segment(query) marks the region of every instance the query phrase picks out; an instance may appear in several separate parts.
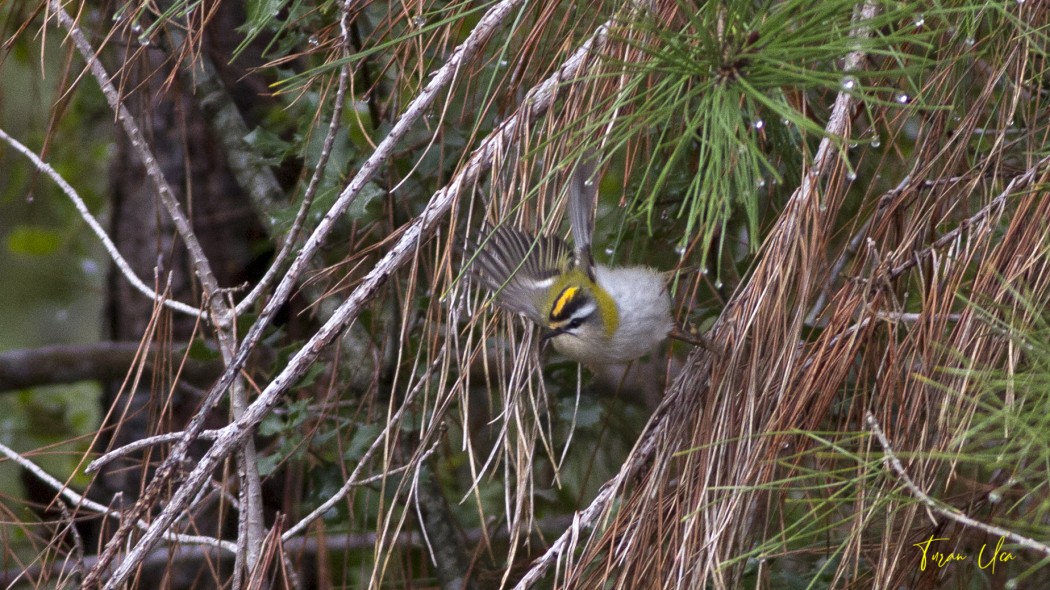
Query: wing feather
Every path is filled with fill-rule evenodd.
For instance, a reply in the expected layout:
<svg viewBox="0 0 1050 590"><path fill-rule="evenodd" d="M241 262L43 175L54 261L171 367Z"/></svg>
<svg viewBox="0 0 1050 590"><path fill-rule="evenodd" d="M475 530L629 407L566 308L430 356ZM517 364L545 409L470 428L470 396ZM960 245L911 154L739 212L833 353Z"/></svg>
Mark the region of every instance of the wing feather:
<svg viewBox="0 0 1050 590"><path fill-rule="evenodd" d="M595 276L592 249L592 239L594 228L594 220L598 189L597 162L594 154L590 153L584 155L573 172L570 184L568 209L575 248L575 259L578 266L593 280Z"/></svg>
<svg viewBox="0 0 1050 590"><path fill-rule="evenodd" d="M569 266L572 255L565 243L556 237L534 237L505 225L486 230L473 249L475 253L470 275L496 295L496 302L507 311L522 314L540 324L544 324L545 320L542 311L551 282Z"/></svg>

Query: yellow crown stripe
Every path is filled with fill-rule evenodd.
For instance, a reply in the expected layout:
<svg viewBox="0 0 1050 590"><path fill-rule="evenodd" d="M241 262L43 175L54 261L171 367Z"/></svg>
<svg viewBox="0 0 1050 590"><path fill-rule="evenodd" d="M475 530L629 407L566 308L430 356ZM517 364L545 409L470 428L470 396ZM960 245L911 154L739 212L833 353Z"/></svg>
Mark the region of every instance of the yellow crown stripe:
<svg viewBox="0 0 1050 590"><path fill-rule="evenodd" d="M564 308L575 296L579 287L571 286L563 290L561 294L557 298L551 312L551 317L556 317L560 316Z"/></svg>

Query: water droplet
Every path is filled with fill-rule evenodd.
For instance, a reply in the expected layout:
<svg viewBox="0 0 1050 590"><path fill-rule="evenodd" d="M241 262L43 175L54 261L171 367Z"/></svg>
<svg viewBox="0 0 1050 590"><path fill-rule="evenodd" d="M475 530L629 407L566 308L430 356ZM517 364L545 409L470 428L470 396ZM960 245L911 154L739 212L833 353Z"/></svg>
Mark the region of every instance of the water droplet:
<svg viewBox="0 0 1050 590"><path fill-rule="evenodd" d="M854 149L858 147L858 142L853 141L855 142L849 142L848 147L850 149Z"/></svg>
<svg viewBox="0 0 1050 590"><path fill-rule="evenodd" d="M925 22L924 14L920 13L915 17L914 21L914 25L916 28L920 28L924 26Z"/></svg>
<svg viewBox="0 0 1050 590"><path fill-rule="evenodd" d="M138 38L138 43L142 46L146 47L150 46L151 40L150 42L150 38L146 35L143 35Z"/></svg>
<svg viewBox="0 0 1050 590"><path fill-rule="evenodd" d="M706 276L709 274L709 270L706 266L702 266L699 271L701 275Z"/></svg>
<svg viewBox="0 0 1050 590"><path fill-rule="evenodd" d="M848 91L854 91L858 87L859 83L855 77L851 76L846 76L842 78L841 85L843 90Z"/></svg>
<svg viewBox="0 0 1050 590"><path fill-rule="evenodd" d="M856 181L857 175L855 171L849 171L846 175L846 177L847 181L852 182Z"/></svg>
<svg viewBox="0 0 1050 590"><path fill-rule="evenodd" d="M311 35L308 39L308 44L311 46L316 47L320 45L320 41L316 35Z"/></svg>
<svg viewBox="0 0 1050 590"><path fill-rule="evenodd" d="M594 184L594 180L591 178L589 178L584 181L584 185L588 187L593 186Z"/></svg>
<svg viewBox="0 0 1050 590"><path fill-rule="evenodd" d="M426 24L426 19L421 16L417 16L413 18L413 22L417 27L421 28L425 26Z"/></svg>
<svg viewBox="0 0 1050 590"><path fill-rule="evenodd" d="M874 135L871 141L871 147L876 148L882 147L881 146L881 139L878 135Z"/></svg>
<svg viewBox="0 0 1050 590"><path fill-rule="evenodd" d="M822 203L821 203L818 208L821 213L826 212L828 208L826 204Z"/></svg>
<svg viewBox="0 0 1050 590"><path fill-rule="evenodd" d="M973 37L969 37L965 39L965 44L970 47L972 47L975 45L976 41Z"/></svg>
<svg viewBox="0 0 1050 590"><path fill-rule="evenodd" d="M761 189L762 188L766 187L767 183L767 181L763 178L759 178L756 184L757 188Z"/></svg>
<svg viewBox="0 0 1050 590"><path fill-rule="evenodd" d="M988 501L994 505L1002 500L1002 496L999 492L993 491L988 494Z"/></svg>
<svg viewBox="0 0 1050 590"><path fill-rule="evenodd" d="M90 276L98 275L100 271L100 265L93 259L86 258L81 260L80 265L81 272L85 275Z"/></svg>
<svg viewBox="0 0 1050 590"><path fill-rule="evenodd" d="M681 258L685 256L687 250L686 246L682 245L679 245L674 248L676 254Z"/></svg>
<svg viewBox="0 0 1050 590"><path fill-rule="evenodd" d="M499 67L502 68L507 68L509 64L508 60L500 60L499 63Z"/></svg>
<svg viewBox="0 0 1050 590"><path fill-rule="evenodd" d="M611 256L615 253L612 247L607 247L603 250L607 256Z"/></svg>
<svg viewBox="0 0 1050 590"><path fill-rule="evenodd" d="M792 124L791 123L788 119L784 118L781 119L781 124L786 127L788 127Z"/></svg>
<svg viewBox="0 0 1050 590"><path fill-rule="evenodd" d="M895 101L900 104L907 104L911 101L911 97L907 94L902 92L895 95Z"/></svg>
<svg viewBox="0 0 1050 590"><path fill-rule="evenodd" d="M763 129L765 125L764 120L760 119L756 119L752 124L752 127L757 130L761 130Z"/></svg>
<svg viewBox="0 0 1050 590"><path fill-rule="evenodd" d="M722 289L724 285L722 281L718 278L714 283L714 288L717 289Z"/></svg>

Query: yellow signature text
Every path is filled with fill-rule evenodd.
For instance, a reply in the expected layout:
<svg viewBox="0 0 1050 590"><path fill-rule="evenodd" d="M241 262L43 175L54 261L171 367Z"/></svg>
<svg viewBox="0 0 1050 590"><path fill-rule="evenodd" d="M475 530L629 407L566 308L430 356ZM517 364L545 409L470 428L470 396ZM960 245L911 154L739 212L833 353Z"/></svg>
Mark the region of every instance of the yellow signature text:
<svg viewBox="0 0 1050 590"><path fill-rule="evenodd" d="M928 566L934 566L941 569L953 562L967 561L970 556L964 553L956 552L945 552L940 550L936 543L951 541L947 538L936 538L932 534L929 538L919 543L913 544L921 553L920 571L926 571ZM977 566L981 569L988 569L993 574L997 563L1004 563L1017 558L1011 553L1002 549L1006 538L1000 537L993 548L989 549L987 544L982 545L977 557Z"/></svg>

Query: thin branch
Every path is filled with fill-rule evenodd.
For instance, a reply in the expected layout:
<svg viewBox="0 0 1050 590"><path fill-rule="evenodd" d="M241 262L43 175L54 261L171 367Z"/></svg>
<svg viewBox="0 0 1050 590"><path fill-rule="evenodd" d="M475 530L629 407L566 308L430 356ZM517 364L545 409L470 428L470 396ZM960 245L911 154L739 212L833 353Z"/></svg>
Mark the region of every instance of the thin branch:
<svg viewBox="0 0 1050 590"><path fill-rule="evenodd" d="M977 529L987 534L1007 538L1025 548L1050 557L1050 546L1016 533L1007 529L975 520L953 507L946 507L929 496L914 482L894 453L887 437L874 416L869 410L866 414L866 422L881 445L884 455L883 462L888 470L894 472L911 494L919 500L932 511L959 524Z"/></svg>
<svg viewBox="0 0 1050 590"><path fill-rule="evenodd" d="M549 568L570 552L584 529L592 529L610 505L620 488L622 482L640 466L637 461L631 461L611 480L603 484L595 498L587 508L575 514L571 525L551 545L543 555L536 559L515 586L513 590L525 590L541 580Z"/></svg>
<svg viewBox="0 0 1050 590"><path fill-rule="evenodd" d="M93 473L117 459L145 448L166 443L176 442L186 435L182 431L151 436L137 440L108 452L92 461L85 469L85 473ZM219 436L220 430L206 430L201 432L198 438L204 440L214 440Z"/></svg>
<svg viewBox="0 0 1050 590"><path fill-rule="evenodd" d="M393 272L409 261L418 247L457 200L462 192L489 166L494 156L507 148L522 125L549 109L563 81L575 78L596 44L604 42L606 27L601 27L557 72L529 92L522 107L487 137L446 187L434 194L421 215L411 222L391 250L383 257L344 303L337 308L332 317L288 363L238 420L224 428L215 444L200 460L151 527L131 550L106 584L107 589L122 585L158 539L162 530L169 526L222 460L251 433L284 392L302 376L326 347L355 320L365 305L374 298ZM155 496L172 481L194 435L202 429L203 415L232 382L279 306L289 295L299 273L326 238L337 216L341 215L380 166L392 153L394 145L436 98L438 91L453 78L465 61L479 51L498 26L521 0L506 0L491 8L406 111L317 227L245 339L235 359L229 363L227 371L211 390L200 412L191 422L187 438L176 447L158 470L143 496ZM102 571L115 556L120 543L112 542L92 572ZM146 510L141 503L135 509Z"/></svg>
<svg viewBox="0 0 1050 590"><path fill-rule="evenodd" d="M174 194L136 121L121 100L121 96L98 58L97 54L73 18L64 10L61 0L51 0L48 6L73 41L121 124L132 146L158 192L160 199L183 241L204 294L203 298L211 319L217 326L216 334L223 359L228 365L232 362L236 346L232 333L227 330L234 318L232 310L227 306L209 262L193 230L192 225ZM253 441L242 441L238 450L238 466L242 479L242 488L250 497L248 502L242 497L242 522L251 525L249 529L241 531L239 538L248 537L248 568L252 567L262 536L262 517L257 465ZM139 520L159 496L163 488L155 479L133 506L107 544L99 561L88 573L83 582L84 587L91 587L99 583L102 573L121 548L131 531L130 523ZM243 383L238 379L239 369L231 377L227 387L231 387L231 400L235 415L246 404ZM175 446L185 458L190 440ZM197 432L202 428L203 416L199 414L195 417ZM205 409L206 413L219 400L217 395ZM174 469L174 464L168 462L163 465L170 471ZM238 552L237 556L239 561L243 553Z"/></svg>
<svg viewBox="0 0 1050 590"><path fill-rule="evenodd" d="M400 408L392 415L386 419L386 427L376 437L373 442L365 452L341 488L313 511L289 528L282 536L282 540L287 541L304 531L310 524L325 514L348 494L350 490L374 479L375 477L359 481L360 473L376 451L392 432L400 428L400 420L403 413L413 400L419 391L429 383L430 377L437 366L444 361L444 346L435 357L435 361L412 389L405 396Z"/></svg>
<svg viewBox="0 0 1050 590"><path fill-rule="evenodd" d="M45 385L65 384L88 380L106 380L123 378L128 372L129 368L147 352L147 368L161 364L153 355L182 356L185 351L185 345L178 345L162 350L158 347L145 347L139 342L100 342L87 344L54 345L30 349L11 350L0 352L0 392L8 392ZM180 374L191 382L206 382L215 378L222 370L220 362L203 362L186 359Z"/></svg>
<svg viewBox="0 0 1050 590"><path fill-rule="evenodd" d="M207 259L190 223L167 181L138 124L122 102L119 92L99 60L95 51L75 21L64 9L60 0L51 0L49 6L59 22L67 31L120 122L132 146L157 189L159 196L185 245L192 261L194 270L205 292L205 300L212 311L213 319L221 326L233 320L221 297L216 297L220 292L218 283Z"/></svg>
<svg viewBox="0 0 1050 590"><path fill-rule="evenodd" d="M198 308L176 301L166 299L154 291L141 280L120 253L117 247L87 207L77 192L58 172L26 146L0 128L0 138L32 162L37 169L46 175L67 195L82 218L100 241L116 267L132 286L136 290L153 300L161 301L163 305L175 311L196 317L202 317L202 313Z"/></svg>
<svg viewBox="0 0 1050 590"><path fill-rule="evenodd" d="M902 274L935 251L948 245L955 240L970 227L979 223L989 216L992 211L1005 205L1005 201L1010 195L1031 185L1043 168L1050 164L1050 156L1047 156L1028 169L1024 174L1014 177L996 197L972 216L964 220L957 226L920 251L914 253L910 259L893 268L888 275L888 280L894 280Z"/></svg>
<svg viewBox="0 0 1050 590"><path fill-rule="evenodd" d="M0 442L0 454L4 455L32 474L41 481L54 489L73 506L82 508L120 520L127 518L118 511L91 500L67 487L64 483L55 478L31 461ZM164 531L162 536L164 540L174 542L190 544L205 545L219 548L232 554L236 549L235 543L205 536L187 535L168 531ZM140 529L147 530L150 524L138 519L134 524Z"/></svg>
<svg viewBox="0 0 1050 590"><path fill-rule="evenodd" d="M300 207L279 251L262 278L243 300L236 305L237 314L243 314L250 308L262 293L268 292L285 260L298 241L309 211L327 167L341 122L346 94L351 74L351 61L348 56L352 53L348 36L349 6L352 0L346 0L341 6L340 30L343 41L344 58L346 62L340 70L338 84L328 129L312 176L304 193Z"/></svg>

